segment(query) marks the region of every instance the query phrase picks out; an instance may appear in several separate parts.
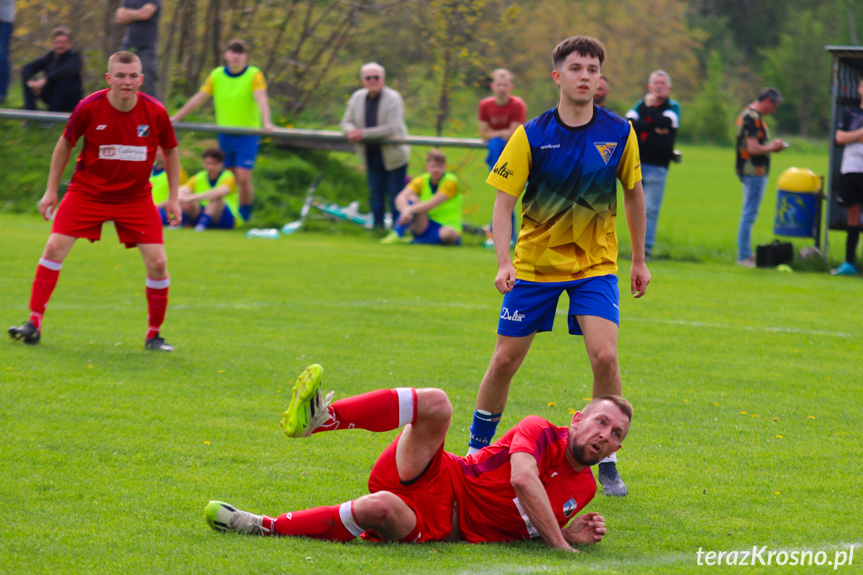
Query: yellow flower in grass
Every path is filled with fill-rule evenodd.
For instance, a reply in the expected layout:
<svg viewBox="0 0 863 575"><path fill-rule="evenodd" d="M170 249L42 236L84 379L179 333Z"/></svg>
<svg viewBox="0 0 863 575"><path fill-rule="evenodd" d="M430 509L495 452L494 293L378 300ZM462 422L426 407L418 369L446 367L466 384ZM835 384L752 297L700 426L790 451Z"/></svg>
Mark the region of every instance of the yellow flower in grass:
<svg viewBox="0 0 863 575"><path fill-rule="evenodd" d="M548 405L548 407L555 407L555 403L554 402L550 402L546 405Z"/></svg>

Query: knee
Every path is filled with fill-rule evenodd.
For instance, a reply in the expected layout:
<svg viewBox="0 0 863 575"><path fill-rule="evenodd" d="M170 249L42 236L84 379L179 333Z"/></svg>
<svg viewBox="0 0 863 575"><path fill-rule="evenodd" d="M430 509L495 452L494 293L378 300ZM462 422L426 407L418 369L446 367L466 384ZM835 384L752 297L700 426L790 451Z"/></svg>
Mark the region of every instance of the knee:
<svg viewBox="0 0 863 575"><path fill-rule="evenodd" d="M512 375L516 372L521 362L521 358L513 354L501 349L496 349L492 357L491 369L496 372Z"/></svg>
<svg viewBox="0 0 863 575"><path fill-rule="evenodd" d="M155 255L152 255L145 257L145 264L150 275L155 277L152 279L163 279L167 274L167 256L163 253Z"/></svg>
<svg viewBox="0 0 863 575"><path fill-rule="evenodd" d="M402 501L394 494L386 491L382 491L361 497L354 501L353 511L360 526L366 528L385 528L394 521L396 506Z"/></svg>
<svg viewBox="0 0 863 575"><path fill-rule="evenodd" d="M435 388L417 389L417 404L418 418L421 413L424 419L430 419L449 422L452 416L453 410L449 399L446 393L442 390Z"/></svg>
<svg viewBox="0 0 863 575"><path fill-rule="evenodd" d="M446 244L451 245L456 243L459 237L458 233L452 228L445 227L440 229L439 236L442 242Z"/></svg>
<svg viewBox="0 0 863 575"><path fill-rule="evenodd" d="M591 363L596 371L600 371L617 370L618 358L616 350L611 346L606 346L594 351L591 355Z"/></svg>

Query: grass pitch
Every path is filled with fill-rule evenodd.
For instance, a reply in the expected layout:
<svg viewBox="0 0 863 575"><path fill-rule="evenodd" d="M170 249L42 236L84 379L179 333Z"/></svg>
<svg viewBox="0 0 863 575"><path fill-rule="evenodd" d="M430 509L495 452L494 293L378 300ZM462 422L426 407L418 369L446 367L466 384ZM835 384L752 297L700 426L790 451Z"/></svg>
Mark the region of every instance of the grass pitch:
<svg viewBox="0 0 863 575"><path fill-rule="evenodd" d="M43 340L36 348L0 339L0 572L69 573L417 573L699 573L696 551L769 549L835 552L856 544L855 565L837 570L856 573L863 558L859 501L863 412L859 385L863 330L856 317L862 278L833 278L824 273L742 269L731 264L740 194L724 150L685 149L685 158L716 159L714 176L673 167L659 232L666 253L649 265L654 277L644 300L628 296L627 261L622 261L620 356L625 392L637 411L618 464L632 493L621 501L598 496L588 507L605 515L610 532L604 541L570 558L535 543L500 545L436 544L422 546L324 543L301 539L244 538L212 532L202 518L206 501L219 498L251 511L272 514L350 499L365 493L368 470L395 433L342 432L289 441L277 427L296 374L313 361L325 366L324 386L342 397L381 387L438 386L448 391L456 411L446 448L463 454L477 388L493 348L500 298L493 286L494 253L475 247L382 246L365 234L298 233L275 241L246 239L239 233L175 231L166 235L172 286L164 337L178 348L172 355L143 352L145 322L144 271L137 251L121 249L108 225L99 244L79 243L67 260L46 316ZM565 316L560 315L554 332L540 335L514 382L501 431L533 412L564 425L590 395L591 376L582 341L565 334ZM0 215L0 306L6 327L24 320L33 275L49 226L33 216ZM833 567L779 567L724 567L730 573L824 573ZM758 244L769 239L774 196L767 195L755 236Z"/></svg>

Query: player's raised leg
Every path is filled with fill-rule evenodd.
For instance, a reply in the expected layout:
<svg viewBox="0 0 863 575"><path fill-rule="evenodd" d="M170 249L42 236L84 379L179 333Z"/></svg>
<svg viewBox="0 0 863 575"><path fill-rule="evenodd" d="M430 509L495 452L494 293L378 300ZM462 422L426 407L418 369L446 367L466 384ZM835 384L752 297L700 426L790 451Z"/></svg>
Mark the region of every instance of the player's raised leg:
<svg viewBox="0 0 863 575"><path fill-rule="evenodd" d="M30 316L27 322L19 326L9 327L8 332L11 338L32 345L39 343L41 336L42 321L47 304L56 286L62 266L62 262L71 250L77 238L52 232L49 237L45 249L37 267L30 298Z"/></svg>
<svg viewBox="0 0 863 575"><path fill-rule="evenodd" d="M145 338L145 349L159 351L173 351L174 347L166 343L159 333L167 309L170 280L167 269L167 258L163 244L137 244L142 255L147 272L146 284L146 294L148 306L148 327Z"/></svg>
<svg viewBox="0 0 863 575"><path fill-rule="evenodd" d="M577 321L583 332L586 348L593 372L593 398L605 395L621 395L622 385L618 362L617 346L618 326L615 322L597 316L577 315ZM616 453L600 462L598 468L598 476L606 496L624 496L628 494L628 490L616 467Z"/></svg>
<svg viewBox="0 0 863 575"><path fill-rule="evenodd" d="M477 398L476 409L470 431L469 454L475 453L490 444L506 404L511 381L523 362L529 350L536 332L520 337L499 335L489 366L481 382Z"/></svg>

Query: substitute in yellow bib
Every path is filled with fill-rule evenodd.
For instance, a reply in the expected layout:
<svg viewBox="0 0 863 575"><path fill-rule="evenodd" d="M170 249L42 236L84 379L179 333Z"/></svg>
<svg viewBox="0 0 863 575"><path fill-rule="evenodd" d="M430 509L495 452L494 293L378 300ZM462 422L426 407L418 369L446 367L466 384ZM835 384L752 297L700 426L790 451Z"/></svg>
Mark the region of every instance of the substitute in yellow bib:
<svg viewBox="0 0 863 575"><path fill-rule="evenodd" d="M200 90L177 112L171 118L171 122L178 122L205 102L209 97L213 97L217 125L221 126L258 129L263 128L268 134L275 128L271 121L266 82L262 71L257 67L248 65L248 48L244 41L235 39L228 42L224 56L227 65L213 70ZM252 181L252 172L258 152L259 135L248 135L218 134L219 147L225 154L225 167L235 173L238 188L240 212L244 220L250 220L254 196Z"/></svg>
<svg viewBox="0 0 863 575"><path fill-rule="evenodd" d="M182 210L184 225L194 226L196 231L203 231L207 229L233 229L244 221L240 213L236 183L233 173L224 168L224 154L219 148L210 148L203 153L203 170L191 177L179 190L179 197Z"/></svg>
<svg viewBox="0 0 863 575"><path fill-rule="evenodd" d="M461 244L463 194L457 177L446 170L446 158L444 153L434 148L427 155L426 173L412 180L397 196L395 202L400 216L390 235L382 239L381 243L392 243L400 241L409 241L408 232L412 237L411 243L457 245Z"/></svg>
<svg viewBox="0 0 863 575"><path fill-rule="evenodd" d="M169 196L169 189L167 175L164 164L164 158L162 150L160 146L156 151L155 159L149 180L152 187L152 195L154 204L158 210L164 227L170 224L166 209ZM188 178L187 172L181 165L180 172L179 182L185 182Z"/></svg>
<svg viewBox="0 0 863 575"><path fill-rule="evenodd" d="M493 215L493 236L499 268L494 284L504 297L498 323L497 345L480 386L470 439L470 450L478 450L490 443L505 406L512 379L525 357L537 332L551 331L562 292L569 294L568 325L570 334L583 336L593 374L593 396L620 395L622 387L617 355L619 300L617 270L618 245L616 231L617 200L615 179L621 184L632 249L631 292L637 298L643 296L651 277L645 263L645 208L637 140L629 122L594 105L593 97L599 83L605 55L604 46L594 38L575 36L560 43L553 52L552 77L559 89L559 105L517 128L486 181L498 190ZM614 458L600 463L599 476L606 495L626 495L627 490L616 469ZM523 215L513 261L508 247L511 229L510 213L521 195ZM562 383L571 383L570 369L562 369Z"/></svg>

